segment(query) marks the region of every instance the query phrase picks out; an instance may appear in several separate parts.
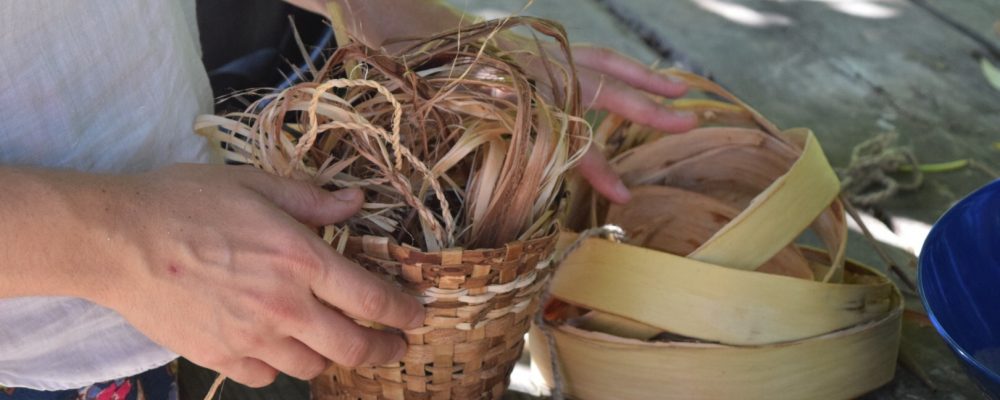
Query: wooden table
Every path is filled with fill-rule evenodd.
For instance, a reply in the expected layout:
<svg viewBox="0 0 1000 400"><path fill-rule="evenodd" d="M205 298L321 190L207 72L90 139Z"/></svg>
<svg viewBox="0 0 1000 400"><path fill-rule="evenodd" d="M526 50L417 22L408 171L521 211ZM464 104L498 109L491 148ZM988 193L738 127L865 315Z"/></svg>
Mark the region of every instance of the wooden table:
<svg viewBox="0 0 1000 400"><path fill-rule="evenodd" d="M834 166L846 166L852 147L877 133L892 130L899 132L901 144L911 146L921 162L938 162L970 158L994 170L1000 169L1000 153L991 144L1000 141L1000 91L990 88L980 71L976 56L989 55L1000 66L1000 38L991 28L1000 17L1000 0L554 0L537 0L525 13L563 21L573 40L607 45L647 63L679 65L714 78L782 127L808 126L816 132ZM864 397L870 399L982 399L931 327L909 322L904 327L903 352L938 389L933 391L909 369L901 367L894 382ZM930 224L957 200L993 178L981 170L970 168L928 176L921 190L899 194L885 205L889 214ZM255 392L227 383L222 397L229 399L308 399L308 385L282 376L273 386ZM489 18L507 15L523 8L524 0L451 0L452 5ZM186 363L182 369L182 387L190 399L201 399L213 376ZM885 265L856 235L849 242L848 255L872 266ZM892 254L898 264L909 265L914 258L895 248ZM511 392L509 398L532 398Z"/></svg>

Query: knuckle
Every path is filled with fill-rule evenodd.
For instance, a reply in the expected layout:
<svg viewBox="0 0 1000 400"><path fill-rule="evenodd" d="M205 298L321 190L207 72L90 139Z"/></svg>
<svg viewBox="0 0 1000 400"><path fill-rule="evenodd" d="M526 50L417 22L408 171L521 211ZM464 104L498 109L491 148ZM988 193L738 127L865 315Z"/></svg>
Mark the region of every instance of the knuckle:
<svg viewBox="0 0 1000 400"><path fill-rule="evenodd" d="M326 198L323 191L304 182L297 181L290 182L293 188L298 201L302 204L316 206L323 204Z"/></svg>
<svg viewBox="0 0 1000 400"><path fill-rule="evenodd" d="M287 374L296 378L303 380L310 380L318 376L326 370L327 366L326 360L318 356L307 361L304 361L298 366L296 371L286 371Z"/></svg>
<svg viewBox="0 0 1000 400"><path fill-rule="evenodd" d="M381 320L388 312L390 304L390 297L387 291L383 290L379 287L375 286L362 291L358 305L361 317L374 320Z"/></svg>
<svg viewBox="0 0 1000 400"><path fill-rule="evenodd" d="M276 262L272 265L274 272L282 278L298 281L311 281L321 273L325 265L323 257L315 247L309 243L313 238L305 236L301 232L291 229L285 230L274 230L268 239L272 244Z"/></svg>
<svg viewBox="0 0 1000 400"><path fill-rule="evenodd" d="M255 388L263 387L272 384L277 377L278 371L257 359L244 357L230 363L224 368L219 369L220 373L235 381L247 386Z"/></svg>
<svg viewBox="0 0 1000 400"><path fill-rule="evenodd" d="M262 335L250 332L245 332L238 334L234 348L239 353L243 355L251 354L266 346L266 341Z"/></svg>
<svg viewBox="0 0 1000 400"><path fill-rule="evenodd" d="M305 314L304 307L292 298L285 296L272 296L261 301L260 307L260 311L264 313L268 320L274 321L277 325L292 324L300 324L306 319Z"/></svg>
<svg viewBox="0 0 1000 400"><path fill-rule="evenodd" d="M243 357L253 353L266 346L267 341L264 336L260 333L259 318L253 318L253 321L243 321L237 326L231 326L224 330L222 335L223 339L222 343L225 347L227 353L232 357Z"/></svg>
<svg viewBox="0 0 1000 400"><path fill-rule="evenodd" d="M250 388L263 388L273 383L277 377L277 371L261 371L263 372L256 373L251 376L247 376L240 379L234 379Z"/></svg>
<svg viewBox="0 0 1000 400"><path fill-rule="evenodd" d="M292 227L295 225L288 224L276 225L276 229L269 233L269 239L283 255L292 256L298 255L302 249L302 234Z"/></svg>
<svg viewBox="0 0 1000 400"><path fill-rule="evenodd" d="M365 364L369 362L374 348L371 342L360 336L353 336L349 338L344 338L340 340L339 363L347 367L357 367Z"/></svg>
<svg viewBox="0 0 1000 400"><path fill-rule="evenodd" d="M312 248L308 246L300 239L297 243L288 247L287 259L289 263L289 268L292 275L298 278L303 278L308 282L312 281L323 273L325 269L325 264L322 259Z"/></svg>
<svg viewBox="0 0 1000 400"><path fill-rule="evenodd" d="M298 252L299 257L296 261L296 265L300 272L304 276L311 279L317 276L325 270L324 266L325 264L320 256L315 253L312 249L306 249Z"/></svg>
<svg viewBox="0 0 1000 400"><path fill-rule="evenodd" d="M644 101L640 101L634 109L635 114L634 121L647 126L657 121L661 118L663 113L658 106L654 103Z"/></svg>
<svg viewBox="0 0 1000 400"><path fill-rule="evenodd" d="M329 368L329 363L326 359L322 358L317 361L312 369L306 372L304 379L309 380L313 379L321 375Z"/></svg>

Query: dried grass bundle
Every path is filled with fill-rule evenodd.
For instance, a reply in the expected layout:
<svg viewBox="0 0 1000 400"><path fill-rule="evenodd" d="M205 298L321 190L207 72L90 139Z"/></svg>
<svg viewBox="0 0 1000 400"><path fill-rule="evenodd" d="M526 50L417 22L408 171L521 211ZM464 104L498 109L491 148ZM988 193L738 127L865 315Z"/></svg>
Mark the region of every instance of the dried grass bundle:
<svg viewBox="0 0 1000 400"><path fill-rule="evenodd" d="M482 23L409 44L397 58L354 42L340 48L315 75L316 79L257 99L246 112L223 117L203 116L196 122L198 131L222 143L228 160L248 164L282 176L311 181L330 189L363 187L367 201L362 214L332 234L384 236L429 251L458 246L470 248L495 247L511 241L529 239L553 232L564 176L590 143L589 127L581 117L578 83L572 63L554 63L541 56L548 79L533 81L510 53L496 46L496 35L522 25L550 39L566 60L571 60L566 35L560 26L540 19L520 17Z"/></svg>

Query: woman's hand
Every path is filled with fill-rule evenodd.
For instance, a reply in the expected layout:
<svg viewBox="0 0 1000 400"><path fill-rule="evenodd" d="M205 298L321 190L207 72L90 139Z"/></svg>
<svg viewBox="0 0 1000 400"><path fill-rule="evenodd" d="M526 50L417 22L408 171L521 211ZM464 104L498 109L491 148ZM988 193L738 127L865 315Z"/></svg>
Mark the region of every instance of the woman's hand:
<svg viewBox="0 0 1000 400"><path fill-rule="evenodd" d="M590 108L607 111L621 116L636 123L669 133L680 133L697 127L697 117L692 113L672 111L655 101L653 96L676 98L684 95L687 89L686 83L679 82L611 49L580 44L572 46L572 55L580 84L582 105L586 108ZM578 172L587 180L596 191L615 203L626 203L630 198L629 192L596 145L592 146L577 167ZM519 47L525 56L520 57L534 76L545 77L545 69L537 55L539 46L532 41L520 37L503 42L509 47ZM541 47L547 53L550 60L565 61L556 46L548 44Z"/></svg>
<svg viewBox="0 0 1000 400"><path fill-rule="evenodd" d="M670 133L678 133L693 129L698 122L693 114L672 112L651 99L650 94L673 98L684 95L686 86L652 70L646 66L611 49L576 44L573 48L573 56L581 85L583 106L612 112L637 123ZM340 10L333 24L342 24L345 31L370 47L378 48L393 38L417 38L475 23L477 18L464 15L459 11L436 0L285 0L300 7L322 14L331 9ZM599 150L593 147L581 161L578 171L597 191L613 202L622 203L629 201L629 193ZM521 60L535 66L527 68L536 78L545 79L546 72L537 61L537 44L528 38L507 37L508 41L501 45L509 51L522 51L526 54L535 54L536 60ZM565 61L555 46L544 46L551 59Z"/></svg>
<svg viewBox="0 0 1000 400"><path fill-rule="evenodd" d="M119 210L126 210L122 223L114 224L112 239L125 249L130 279L111 298L110 304L150 338L193 361L253 387L271 383L278 371L305 380L320 374L332 360L342 365L380 364L401 359L407 347L399 335L360 327L344 313L403 329L422 326L424 310L417 300L339 255L306 226L321 226L343 221L358 211L364 199L360 190L352 189L330 193L308 184L279 178L247 167L193 166L176 167L131 179L119 186Z"/></svg>
<svg viewBox="0 0 1000 400"><path fill-rule="evenodd" d="M184 165L146 174L129 176L104 176L57 171L0 171L6 185L14 185L0 197L9 208L0 208L0 217L7 225L3 233L18 234L0 245L7 256L0 270L5 276L20 277L21 287L0 285L0 296L63 295L82 297L116 310L153 341L193 361L252 387L271 383L279 371L307 380L324 371L330 359L342 365L381 364L402 358L406 343L396 334L361 327L345 315L352 315L402 329L422 326L424 310L418 301L331 250L308 226L320 226L344 220L359 210L364 196L356 189L329 193L308 184L276 177L248 167Z"/></svg>

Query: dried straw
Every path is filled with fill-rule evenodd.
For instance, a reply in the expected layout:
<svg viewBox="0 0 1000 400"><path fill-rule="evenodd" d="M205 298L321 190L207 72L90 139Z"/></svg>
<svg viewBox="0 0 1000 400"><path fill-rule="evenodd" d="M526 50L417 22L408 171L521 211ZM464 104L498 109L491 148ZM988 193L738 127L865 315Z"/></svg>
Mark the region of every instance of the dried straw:
<svg viewBox="0 0 1000 400"><path fill-rule="evenodd" d="M367 202L361 214L336 231L387 237L431 252L451 247L486 248L538 237L553 230L564 176L590 143L590 130L581 116L578 85L564 30L554 23L534 18L519 17L482 23L414 42L396 58L354 42L338 49L313 80L260 98L243 113L198 118L197 131L221 143L229 161L248 164L279 175L309 181L332 190L356 186L365 189ZM505 52L496 45L497 35L522 25L551 40L545 43L536 38L537 46L556 49L567 63L554 63L540 56L547 80L532 80L516 59L521 54Z"/></svg>

